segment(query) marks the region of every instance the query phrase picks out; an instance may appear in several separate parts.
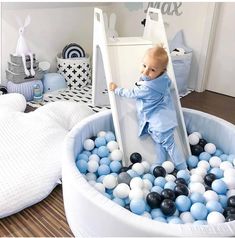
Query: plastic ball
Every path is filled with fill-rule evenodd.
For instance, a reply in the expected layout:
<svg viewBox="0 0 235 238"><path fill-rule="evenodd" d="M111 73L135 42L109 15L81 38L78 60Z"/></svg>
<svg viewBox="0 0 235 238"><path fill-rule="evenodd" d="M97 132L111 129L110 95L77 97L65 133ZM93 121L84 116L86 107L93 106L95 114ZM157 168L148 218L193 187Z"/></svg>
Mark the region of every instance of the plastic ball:
<svg viewBox="0 0 235 238"><path fill-rule="evenodd" d="M230 222L235 220L235 214L231 214L233 215L229 215L228 218L227 216L225 221L227 222Z"/></svg>
<svg viewBox="0 0 235 238"><path fill-rule="evenodd" d="M193 174L192 176L191 174L190 181L191 183L196 182L203 183L203 179L202 176L201 176L197 174Z"/></svg>
<svg viewBox="0 0 235 238"><path fill-rule="evenodd" d="M100 162L100 165L104 164L108 165L112 162L111 161L108 157L103 157L102 159L101 157L99 164Z"/></svg>
<svg viewBox="0 0 235 238"><path fill-rule="evenodd" d="M107 157L109 155L109 151L107 147L108 146L100 146L98 149L97 153L99 157Z"/></svg>
<svg viewBox="0 0 235 238"><path fill-rule="evenodd" d="M199 156L199 160L208 161L210 161L208 160L212 157L211 156L208 152L203 151L205 152L202 152Z"/></svg>
<svg viewBox="0 0 235 238"><path fill-rule="evenodd" d="M156 192L160 194L161 194L161 193L163 189L164 188L162 188L159 186L154 186L151 188L151 192Z"/></svg>
<svg viewBox="0 0 235 238"><path fill-rule="evenodd" d="M235 169L233 168L229 168L225 170L224 173L224 177L234 177L235 180Z"/></svg>
<svg viewBox="0 0 235 238"><path fill-rule="evenodd" d="M168 221L168 223L173 224L183 224L183 222L179 217L175 217L171 219Z"/></svg>
<svg viewBox="0 0 235 238"><path fill-rule="evenodd" d="M193 134L197 135L199 138L200 139L202 139L202 136L200 132L193 132Z"/></svg>
<svg viewBox="0 0 235 238"><path fill-rule="evenodd" d="M176 177L175 176L171 174L167 174L165 177L166 181L168 182L169 181L173 181L173 183L176 179Z"/></svg>
<svg viewBox="0 0 235 238"><path fill-rule="evenodd" d="M87 170L91 173L95 173L97 170L99 166L98 162L94 160L90 160L87 164L88 166Z"/></svg>
<svg viewBox="0 0 235 238"><path fill-rule="evenodd" d="M78 160L76 163L77 167L82 174L83 172L83 174L87 172L88 166L87 161L83 160Z"/></svg>
<svg viewBox="0 0 235 238"><path fill-rule="evenodd" d="M195 133L193 133L188 136L189 144L192 145L197 145L198 144L200 139L199 138L197 134Z"/></svg>
<svg viewBox="0 0 235 238"><path fill-rule="evenodd" d="M122 166L120 162L121 161L115 161L117 160L113 161L112 161L109 166L110 166L111 171L117 173L119 172Z"/></svg>
<svg viewBox="0 0 235 238"><path fill-rule="evenodd" d="M175 202L169 199L164 199L161 204L160 207L163 213L164 214L168 216L170 216L174 214L176 210L176 207Z"/></svg>
<svg viewBox="0 0 235 238"><path fill-rule="evenodd" d="M164 187L166 183L167 182L165 178L160 176L160 177L155 178L154 183L155 186L159 186L163 188L164 188Z"/></svg>
<svg viewBox="0 0 235 238"><path fill-rule="evenodd" d="M97 133L97 137L105 137L106 133L105 131L100 131Z"/></svg>
<svg viewBox="0 0 235 238"><path fill-rule="evenodd" d="M200 139L198 144L204 148L204 147L207 143L207 141L206 140L201 138L202 139Z"/></svg>
<svg viewBox="0 0 235 238"><path fill-rule="evenodd" d="M97 178L95 174L90 172L89 172L84 176L86 176L86 180L89 181L94 180L95 182Z"/></svg>
<svg viewBox="0 0 235 238"><path fill-rule="evenodd" d="M95 145L94 141L90 139L86 139L83 144L83 148L88 151L92 151L94 149Z"/></svg>
<svg viewBox="0 0 235 238"><path fill-rule="evenodd" d="M210 173L215 174L215 175L217 179L222 178L224 174L223 170L222 170L219 168L212 168L210 171Z"/></svg>
<svg viewBox="0 0 235 238"><path fill-rule="evenodd" d="M95 145L97 148L101 146L105 146L106 145L106 141L104 137L97 137L95 140Z"/></svg>
<svg viewBox="0 0 235 238"><path fill-rule="evenodd" d="M176 183L172 181L167 182L164 186L164 189L168 189L166 188L173 190L175 189L176 185Z"/></svg>
<svg viewBox="0 0 235 238"><path fill-rule="evenodd" d="M229 189L226 194L227 197L230 197L235 195L235 189Z"/></svg>
<svg viewBox="0 0 235 238"><path fill-rule="evenodd" d="M105 186L101 183L95 183L94 188L98 191L103 194L105 193Z"/></svg>
<svg viewBox="0 0 235 238"><path fill-rule="evenodd" d="M144 213L145 209L145 203L143 199L139 199L137 200L131 200L130 205L130 210L134 213L138 215L140 215Z"/></svg>
<svg viewBox="0 0 235 238"><path fill-rule="evenodd" d="M141 163L144 168L144 172L147 173L150 171L150 164L146 161L142 161Z"/></svg>
<svg viewBox="0 0 235 238"><path fill-rule="evenodd" d="M98 164L100 161L100 157L96 154L91 154L89 157L89 161L96 161Z"/></svg>
<svg viewBox="0 0 235 238"><path fill-rule="evenodd" d="M219 198L216 192L215 192L211 190L207 190L209 191L205 191L205 193L203 195L206 201L207 202L211 200L213 200L218 201L219 199Z"/></svg>
<svg viewBox="0 0 235 238"><path fill-rule="evenodd" d="M207 173L209 174L205 175L204 180L205 184L209 186L211 186L212 183L216 178L215 174L211 173Z"/></svg>
<svg viewBox="0 0 235 238"><path fill-rule="evenodd" d="M232 163L233 163L233 162L235 158L235 154L230 154L229 156L228 154L227 161L228 161Z"/></svg>
<svg viewBox="0 0 235 238"><path fill-rule="evenodd" d="M79 154L78 154L76 158L76 161L81 160L83 160L88 161L89 160L88 155L87 155L83 153Z"/></svg>
<svg viewBox="0 0 235 238"><path fill-rule="evenodd" d="M109 131L107 132L106 132L105 136L104 136L107 142L114 141L115 141L116 138L115 137L114 133L110 131Z"/></svg>
<svg viewBox="0 0 235 238"><path fill-rule="evenodd" d="M220 157L223 153L223 151L219 149L216 149L215 153L214 154L215 156L219 156Z"/></svg>
<svg viewBox="0 0 235 238"><path fill-rule="evenodd" d="M180 212L182 212L189 211L189 210L191 206L191 201L188 197L184 195L181 195L177 197L175 201L176 207Z"/></svg>
<svg viewBox="0 0 235 238"><path fill-rule="evenodd" d="M227 190L227 186L225 182L224 181L220 179L217 179L213 181L211 186L214 191L218 194L226 194Z"/></svg>
<svg viewBox="0 0 235 238"><path fill-rule="evenodd" d="M203 167L197 167L194 171L193 175L194 174L197 174L203 177L207 174L207 170Z"/></svg>
<svg viewBox="0 0 235 238"><path fill-rule="evenodd" d="M204 148L199 145L192 145L191 148L192 155L199 156L204 150L202 149Z"/></svg>
<svg viewBox="0 0 235 238"><path fill-rule="evenodd" d="M234 176L226 176L228 177L224 177L223 180L227 186L228 189L235 189L235 180Z"/></svg>
<svg viewBox="0 0 235 238"><path fill-rule="evenodd" d="M97 171L99 176L106 175L108 175L110 172L110 167L108 165L102 164L104 165L100 165Z"/></svg>
<svg viewBox="0 0 235 238"><path fill-rule="evenodd" d="M116 187L113 192L114 196L118 197L122 199L128 197L130 192L130 188L127 184L123 183L119 184Z"/></svg>
<svg viewBox="0 0 235 238"><path fill-rule="evenodd" d="M125 205L125 204L124 200L117 197L115 197L111 200L116 203L122 207L126 206Z"/></svg>
<svg viewBox="0 0 235 238"><path fill-rule="evenodd" d="M216 150L216 146L212 143L207 143L204 147L205 152L209 153L210 154L214 154Z"/></svg>
<svg viewBox="0 0 235 238"><path fill-rule="evenodd" d="M216 156L212 156L209 161L210 166L214 168L214 167L218 167L216 168L220 167L221 162L222 162L220 158Z"/></svg>
<svg viewBox="0 0 235 238"><path fill-rule="evenodd" d="M107 147L109 150L111 152L118 149L119 147L117 142L115 141L110 141L107 143Z"/></svg>
<svg viewBox="0 0 235 238"><path fill-rule="evenodd" d="M154 220L160 222L167 223L167 220L165 218L161 217L158 217L154 218Z"/></svg>
<svg viewBox="0 0 235 238"><path fill-rule="evenodd" d="M177 172L177 178L183 178L186 182L189 181L190 177L189 171L185 170L181 170Z"/></svg>
<svg viewBox="0 0 235 238"><path fill-rule="evenodd" d="M139 177L135 177L131 179L130 184L131 189L138 188L142 189L144 186L143 180Z"/></svg>
<svg viewBox="0 0 235 238"><path fill-rule="evenodd" d="M228 169L233 168L233 166L231 162L227 161L223 161L220 165L220 169L224 171Z"/></svg>
<svg viewBox="0 0 235 238"><path fill-rule="evenodd" d="M226 217L230 215L235 215L235 208L233 207L226 207L224 210L223 215Z"/></svg>
<svg viewBox="0 0 235 238"><path fill-rule="evenodd" d="M198 167L200 167L206 169L207 172L210 168L210 165L208 161L203 160L198 163Z"/></svg>
<svg viewBox="0 0 235 238"><path fill-rule="evenodd" d="M136 199L134 200L139 199L143 199L144 197L144 195L143 190L142 190L139 188L133 188L135 189L131 189L129 195L129 199L131 200Z"/></svg>
<svg viewBox="0 0 235 238"><path fill-rule="evenodd" d="M187 165L190 167L188 168L195 168L197 166L198 162L199 161L197 156L192 155L191 157L190 155L187 161Z"/></svg>
<svg viewBox="0 0 235 238"><path fill-rule="evenodd" d="M161 166L156 166L153 170L153 175L156 177L165 177L166 173L166 170Z"/></svg>
<svg viewBox="0 0 235 238"><path fill-rule="evenodd" d="M183 222L183 223L187 224L188 223L193 223L195 220L190 212L182 212L180 215L180 217Z"/></svg>
<svg viewBox="0 0 235 238"><path fill-rule="evenodd" d="M220 157L222 161L227 161L228 155L226 154L222 154L218 157Z"/></svg>
<svg viewBox="0 0 235 238"><path fill-rule="evenodd" d="M123 152L121 150L117 149L115 150L113 150L110 155L111 159L112 160L121 161L123 157Z"/></svg>
<svg viewBox="0 0 235 238"><path fill-rule="evenodd" d="M185 179L181 178L176 178L174 182L177 184L182 184L187 185L187 181L186 183Z"/></svg>
<svg viewBox="0 0 235 238"><path fill-rule="evenodd" d="M152 174L148 173L147 173L143 175L142 179L148 179L153 185L155 178Z"/></svg>
<svg viewBox="0 0 235 238"><path fill-rule="evenodd" d="M125 183L129 185L132 178L131 177L127 172L122 172L118 175L117 179L118 183Z"/></svg>
<svg viewBox="0 0 235 238"><path fill-rule="evenodd" d="M205 199L203 195L203 194L197 192L193 192L192 194L191 192L190 199L192 203L198 203L196 202L203 203L205 202Z"/></svg>
<svg viewBox="0 0 235 238"><path fill-rule="evenodd" d="M139 176L136 172L131 169L130 169L126 171L132 178L136 177L140 177Z"/></svg>
<svg viewBox="0 0 235 238"><path fill-rule="evenodd" d="M152 219L154 219L158 217L164 217L165 216L162 212L160 208L155 208L151 210L151 215Z"/></svg>
<svg viewBox="0 0 235 238"><path fill-rule="evenodd" d="M224 209L223 209L221 204L217 201L213 200L211 200L206 203L206 207L209 213L213 211L216 211L222 213Z"/></svg>
<svg viewBox="0 0 235 238"><path fill-rule="evenodd" d="M138 163L134 163L132 167L132 171L133 170L139 175L143 175L144 173L144 168L142 164L137 162Z"/></svg>
<svg viewBox="0 0 235 238"><path fill-rule="evenodd" d="M190 183L189 186L191 193L196 192L203 194L204 194L205 190L205 188L203 184L201 183L195 182L197 183Z"/></svg>
<svg viewBox="0 0 235 238"><path fill-rule="evenodd" d="M130 159L131 163L134 163L132 164L136 163L140 163L142 161L142 157L141 154L140 154L136 152L135 152L130 155Z"/></svg>
<svg viewBox="0 0 235 238"><path fill-rule="evenodd" d="M198 203L195 203L191 206L190 211L192 215L194 218L194 219L198 220L202 220L206 219L208 212L208 211L205 205L202 203L196 202Z"/></svg>
<svg viewBox="0 0 235 238"><path fill-rule="evenodd" d="M221 213L214 211L210 213L209 213L207 217L207 219L208 225L212 224L216 224L223 223L225 222L225 218Z"/></svg>
<svg viewBox="0 0 235 238"><path fill-rule="evenodd" d="M161 193L162 198L165 199L169 199L174 201L176 197L174 191L170 189L163 189Z"/></svg>
<svg viewBox="0 0 235 238"><path fill-rule="evenodd" d="M143 179L144 187L145 189L150 190L151 190L152 186L153 186L151 182L152 181L150 181L147 179Z"/></svg>
<svg viewBox="0 0 235 238"><path fill-rule="evenodd" d="M150 192L146 197L146 201L149 206L153 209L154 208L159 208L162 201L162 199L161 195L156 192Z"/></svg>
<svg viewBox="0 0 235 238"><path fill-rule="evenodd" d="M234 207L235 209L235 196L232 196L228 198L227 205L230 207Z"/></svg>
<svg viewBox="0 0 235 238"><path fill-rule="evenodd" d="M166 173L172 173L173 172L175 167L173 163L170 161L166 161L162 163L162 167L165 169Z"/></svg>
<svg viewBox="0 0 235 238"><path fill-rule="evenodd" d="M98 148L94 148L91 152L93 153L91 154L97 154Z"/></svg>
<svg viewBox="0 0 235 238"><path fill-rule="evenodd" d="M189 192L189 191L186 185L184 184L177 184L174 189L175 195L176 197L182 195L188 196Z"/></svg>
<svg viewBox="0 0 235 238"><path fill-rule="evenodd" d="M227 201L228 199L226 195L219 195L218 198L219 196L219 201L220 203L223 208L227 207Z"/></svg>

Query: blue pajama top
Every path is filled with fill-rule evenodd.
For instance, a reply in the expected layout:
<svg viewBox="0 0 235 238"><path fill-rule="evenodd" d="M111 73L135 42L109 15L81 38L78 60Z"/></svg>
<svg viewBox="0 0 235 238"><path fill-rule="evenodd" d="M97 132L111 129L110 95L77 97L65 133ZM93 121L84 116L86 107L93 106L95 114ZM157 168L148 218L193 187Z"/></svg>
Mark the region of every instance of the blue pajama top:
<svg viewBox="0 0 235 238"><path fill-rule="evenodd" d="M178 125L175 110L173 105L172 98L170 93L170 89L171 81L166 73L165 73L155 79L150 80L143 76L141 77L139 82L136 83L134 89L128 89L117 87L114 92L117 95L124 97L136 99L137 112L137 116L139 121L139 136L146 134L145 127L147 123L157 132L164 132L174 128Z"/></svg>

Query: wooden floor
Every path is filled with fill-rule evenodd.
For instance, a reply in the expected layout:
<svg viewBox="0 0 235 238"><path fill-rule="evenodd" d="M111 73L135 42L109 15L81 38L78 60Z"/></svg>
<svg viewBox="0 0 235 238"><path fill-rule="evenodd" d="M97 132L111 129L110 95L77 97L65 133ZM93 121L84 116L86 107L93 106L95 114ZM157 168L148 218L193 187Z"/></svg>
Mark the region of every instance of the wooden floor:
<svg viewBox="0 0 235 238"><path fill-rule="evenodd" d="M61 186L57 186L48 198L39 203L16 214L6 218L0 220L0 237L18 237L22 236L27 237L69 237L73 236L70 229L67 224L64 212L63 199L62 194L62 190ZM193 92L182 99L181 100L182 106L199 110L218 116L234 124L235 124L235 98L222 95L206 91L207 92L199 93Z"/></svg>

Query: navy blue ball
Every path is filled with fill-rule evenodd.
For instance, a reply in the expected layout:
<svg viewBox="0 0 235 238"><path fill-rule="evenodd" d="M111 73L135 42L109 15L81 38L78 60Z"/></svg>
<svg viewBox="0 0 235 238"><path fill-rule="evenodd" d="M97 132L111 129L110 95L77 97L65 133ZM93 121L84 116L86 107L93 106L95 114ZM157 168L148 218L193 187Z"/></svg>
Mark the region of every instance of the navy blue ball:
<svg viewBox="0 0 235 238"><path fill-rule="evenodd" d="M149 206L153 209L155 208L159 208L161 204L162 200L162 199L161 195L156 192L150 192L146 197L146 201Z"/></svg>
<svg viewBox="0 0 235 238"><path fill-rule="evenodd" d="M177 178L175 181L176 184L182 184L187 185L187 183L184 178Z"/></svg>
<svg viewBox="0 0 235 238"><path fill-rule="evenodd" d="M164 199L169 199L174 201L176 197L175 198L175 194L173 190L169 189L163 189L162 193L161 191L161 195L164 201Z"/></svg>
<svg viewBox="0 0 235 238"><path fill-rule="evenodd" d="M201 152L202 153L204 151L203 147L197 144L198 145L195 145L191 146L191 149L192 155L199 156Z"/></svg>
<svg viewBox="0 0 235 238"><path fill-rule="evenodd" d="M224 210L223 215L226 217L232 214L235 215L235 208L233 207L226 207Z"/></svg>
<svg viewBox="0 0 235 238"><path fill-rule="evenodd" d="M200 145L203 149L204 147L208 142L204 139L200 139L198 145Z"/></svg>
<svg viewBox="0 0 235 238"><path fill-rule="evenodd" d="M228 222L230 222L235 220L235 214L233 214L229 215L228 218L227 216L225 221Z"/></svg>
<svg viewBox="0 0 235 238"><path fill-rule="evenodd" d="M133 152L130 156L130 160L133 164L136 163L140 163L142 161L142 157L141 154L140 154L136 152L134 154Z"/></svg>
<svg viewBox="0 0 235 238"><path fill-rule="evenodd" d="M204 180L204 181L207 186L211 186L212 183L216 178L215 174L211 173L209 173L205 175Z"/></svg>
<svg viewBox="0 0 235 238"><path fill-rule="evenodd" d="M178 184L174 187L176 188L174 189L176 197L181 196L179 195L183 195L188 196L189 192L189 190L185 184Z"/></svg>
<svg viewBox="0 0 235 238"><path fill-rule="evenodd" d="M162 212L163 212L164 215L170 216L174 214L176 210L176 207L175 202L169 199L164 199L162 202L160 207Z"/></svg>
<svg viewBox="0 0 235 238"><path fill-rule="evenodd" d="M156 166L153 170L153 175L156 177L165 177L166 173L166 170L161 166Z"/></svg>
<svg viewBox="0 0 235 238"><path fill-rule="evenodd" d="M232 207L235 208L235 195L230 197L229 196L227 203L228 207Z"/></svg>

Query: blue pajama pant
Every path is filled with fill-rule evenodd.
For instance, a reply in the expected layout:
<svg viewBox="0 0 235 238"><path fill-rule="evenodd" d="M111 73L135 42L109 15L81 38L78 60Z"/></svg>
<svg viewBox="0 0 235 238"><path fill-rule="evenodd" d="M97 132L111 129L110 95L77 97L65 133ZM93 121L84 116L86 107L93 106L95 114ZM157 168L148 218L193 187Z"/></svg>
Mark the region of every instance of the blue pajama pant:
<svg viewBox="0 0 235 238"><path fill-rule="evenodd" d="M175 144L174 135L174 128L169 130L165 132L156 132L150 125L147 131L148 131L155 143L156 152L156 156L157 160L156 163L160 165L165 161L167 160L167 154L169 154L170 158L178 170L182 169L186 169L187 167L184 157L182 153Z"/></svg>

